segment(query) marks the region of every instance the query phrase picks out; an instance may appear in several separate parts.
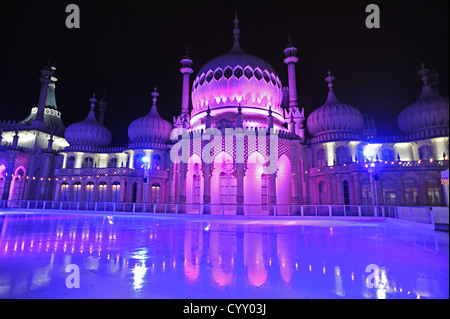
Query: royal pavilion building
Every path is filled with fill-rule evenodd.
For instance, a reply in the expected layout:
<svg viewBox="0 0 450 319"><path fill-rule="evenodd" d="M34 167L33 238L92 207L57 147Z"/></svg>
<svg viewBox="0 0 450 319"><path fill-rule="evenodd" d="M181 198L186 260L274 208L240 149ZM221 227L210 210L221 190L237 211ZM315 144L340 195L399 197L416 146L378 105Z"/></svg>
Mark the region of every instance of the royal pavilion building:
<svg viewBox="0 0 450 319"><path fill-rule="evenodd" d="M188 53L181 59L182 99L179 114L170 122L158 114L158 89L152 91L153 102L146 115L136 112L137 119L128 125L129 145L111 146L111 133L104 124L108 104L105 97L93 97L85 104L86 119L65 127L55 99L56 68L49 64L41 70L41 88L38 104L25 120L0 122L0 192L2 201L33 200L80 205L106 205L110 203L141 203L176 204L179 212L193 211L205 214L226 211L238 214L256 211L271 213L297 212L298 207L317 209L318 205L361 206L448 206L449 98L440 96L438 89L438 73L430 66L422 65L418 73L422 82L417 100L398 115L397 124L403 134L396 136L383 136L377 130L373 116L361 113L358 108L340 101L334 89L335 79L330 70L324 79L324 105L303 107L298 106L295 65L298 60L296 48L290 39L284 51L289 78L281 80L272 66L260 57L244 52L239 41L240 33L236 16L233 32L234 41L230 51L212 59L194 73L193 62ZM170 158L181 142L187 150L182 157ZM269 157L277 163L275 171L267 170ZM227 129L234 131L230 144L226 142ZM212 159L206 162L202 155L207 149ZM212 138L209 133L213 128L216 133Z"/></svg>

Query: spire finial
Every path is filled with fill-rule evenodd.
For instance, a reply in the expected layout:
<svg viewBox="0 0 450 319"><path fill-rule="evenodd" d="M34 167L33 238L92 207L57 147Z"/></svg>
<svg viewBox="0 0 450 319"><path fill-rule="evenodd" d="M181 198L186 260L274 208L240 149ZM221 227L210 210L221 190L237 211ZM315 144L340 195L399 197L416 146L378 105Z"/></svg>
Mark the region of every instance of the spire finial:
<svg viewBox="0 0 450 319"><path fill-rule="evenodd" d="M425 86L428 85L428 75L430 72L430 70L426 68L423 62L421 62L421 70L417 73L422 76L423 85Z"/></svg>
<svg viewBox="0 0 450 319"><path fill-rule="evenodd" d="M93 111L95 106L95 104L97 101L97 99L95 97L95 93L94 91L93 96L90 100L91 104L91 111Z"/></svg>
<svg viewBox="0 0 450 319"><path fill-rule="evenodd" d="M234 24L233 34L234 42L233 47L231 51L242 51L240 47L239 41L240 35L240 30L238 26L239 22L239 20L236 11L234 22L233 20Z"/></svg>
<svg viewBox="0 0 450 319"><path fill-rule="evenodd" d="M328 72L328 77L325 78L325 81L328 82L329 91L333 91L333 84L332 82L336 79L331 75L331 71L329 69Z"/></svg>
<svg viewBox="0 0 450 319"><path fill-rule="evenodd" d="M288 39L287 43L286 48L294 47L294 45L292 41L292 39L290 33L288 35Z"/></svg>
<svg viewBox="0 0 450 319"><path fill-rule="evenodd" d="M153 105L156 105L157 98L159 95L159 93L157 93L157 89L155 85L154 92L151 93L151 94L153 97Z"/></svg>
<svg viewBox="0 0 450 319"><path fill-rule="evenodd" d="M239 22L238 15L237 17L237 12L236 12L234 21L233 21L235 26L233 30L233 38L237 41L240 37L240 30L238 26Z"/></svg>

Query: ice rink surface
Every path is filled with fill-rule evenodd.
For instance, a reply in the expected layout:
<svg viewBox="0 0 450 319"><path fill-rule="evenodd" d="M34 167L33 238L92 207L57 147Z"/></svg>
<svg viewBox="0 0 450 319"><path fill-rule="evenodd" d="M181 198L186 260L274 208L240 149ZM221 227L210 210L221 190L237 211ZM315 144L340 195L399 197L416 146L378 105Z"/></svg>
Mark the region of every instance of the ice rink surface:
<svg viewBox="0 0 450 319"><path fill-rule="evenodd" d="M283 219L272 218L261 220L240 218L214 219L177 216L172 217L110 216L98 214L15 213L0 213L0 298L250 298L254 299L277 298L283 299L310 298L449 298L449 234L422 227L389 221L354 221ZM67 288L78 282L79 288Z"/></svg>

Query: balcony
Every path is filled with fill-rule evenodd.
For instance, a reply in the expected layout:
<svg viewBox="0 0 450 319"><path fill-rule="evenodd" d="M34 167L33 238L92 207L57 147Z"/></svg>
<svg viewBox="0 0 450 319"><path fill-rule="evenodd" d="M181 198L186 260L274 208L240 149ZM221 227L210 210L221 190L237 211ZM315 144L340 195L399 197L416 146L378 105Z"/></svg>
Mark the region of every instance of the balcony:
<svg viewBox="0 0 450 319"><path fill-rule="evenodd" d="M74 168L72 169L55 169L55 177L60 176L115 176L144 177L144 169L116 168ZM159 178L168 179L168 171L162 170L149 170L149 178Z"/></svg>

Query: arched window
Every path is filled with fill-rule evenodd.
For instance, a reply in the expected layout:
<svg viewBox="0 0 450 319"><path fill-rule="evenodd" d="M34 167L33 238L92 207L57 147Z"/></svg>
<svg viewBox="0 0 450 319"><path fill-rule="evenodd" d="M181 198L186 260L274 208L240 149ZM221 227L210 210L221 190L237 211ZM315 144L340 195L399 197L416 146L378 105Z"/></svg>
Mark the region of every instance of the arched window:
<svg viewBox="0 0 450 319"><path fill-rule="evenodd" d="M381 160L388 161L395 161L395 154L394 150L385 148L381 150Z"/></svg>
<svg viewBox="0 0 450 319"><path fill-rule="evenodd" d="M326 157L325 150L321 148L319 148L316 153L316 167L322 167L327 165L326 161Z"/></svg>
<svg viewBox="0 0 450 319"><path fill-rule="evenodd" d="M432 157L433 159L433 150L431 146L429 145L424 145L420 147L419 148L419 158L422 160L430 160Z"/></svg>
<svg viewBox="0 0 450 319"><path fill-rule="evenodd" d="M361 180L361 186L360 184L361 192L361 201L363 205L372 205L373 203L372 198L372 194L370 181L368 178Z"/></svg>
<svg viewBox="0 0 450 319"><path fill-rule="evenodd" d="M115 202L119 202L120 200L120 182L117 181L112 184L112 201Z"/></svg>
<svg viewBox="0 0 450 319"><path fill-rule="evenodd" d="M69 199L69 183L67 182L63 182L61 186L61 198L60 196L61 201L68 201Z"/></svg>
<svg viewBox="0 0 450 319"><path fill-rule="evenodd" d="M394 180L389 179L381 181L384 204L387 205L397 205L396 194L396 184Z"/></svg>
<svg viewBox="0 0 450 319"><path fill-rule="evenodd" d="M94 165L94 159L91 157L88 157L84 158L84 159L82 167L85 168L92 168Z"/></svg>
<svg viewBox="0 0 450 319"><path fill-rule="evenodd" d="M153 183L151 189L151 202L154 203L159 203L161 202L160 193L160 188L161 190L160 184L156 183Z"/></svg>
<svg viewBox="0 0 450 319"><path fill-rule="evenodd" d="M85 187L85 200L86 202L90 202L94 201L94 183L92 182L88 182Z"/></svg>
<svg viewBox="0 0 450 319"><path fill-rule="evenodd" d="M229 175L223 172L219 175L220 183L220 203L223 204L236 204L237 202L237 182L236 178L234 174Z"/></svg>
<svg viewBox="0 0 450 319"><path fill-rule="evenodd" d="M349 152L348 147L344 146L340 146L336 148L336 164L339 165L347 164L351 162L351 160Z"/></svg>
<svg viewBox="0 0 450 319"><path fill-rule="evenodd" d="M409 206L413 206L418 204L418 189L416 180L412 178L406 178L408 179L404 179L403 183L404 187L405 205Z"/></svg>
<svg viewBox="0 0 450 319"><path fill-rule="evenodd" d="M21 200L23 196L23 193L25 181L25 174L24 170L21 168L16 171L16 172L14 176L13 183L13 190L11 198L11 200Z"/></svg>
<svg viewBox="0 0 450 319"><path fill-rule="evenodd" d="M116 168L117 166L117 158L115 157L112 158L111 157L108 163L108 167L112 168Z"/></svg>
<svg viewBox="0 0 450 319"><path fill-rule="evenodd" d="M107 200L107 183L105 182L100 182L99 186L98 187L98 202L106 202Z"/></svg>
<svg viewBox="0 0 450 319"><path fill-rule="evenodd" d="M161 159L160 155L156 154L154 156L153 154L152 161L152 169L155 170L161 170Z"/></svg>
<svg viewBox="0 0 450 319"><path fill-rule="evenodd" d="M68 169L73 169L75 165L75 158L74 156L70 156L69 158L68 156L66 167Z"/></svg>
<svg viewBox="0 0 450 319"><path fill-rule="evenodd" d="M72 196L72 201L77 201L77 202L81 201L81 182L76 182L75 184L74 182L72 189L73 187Z"/></svg>
<svg viewBox="0 0 450 319"><path fill-rule="evenodd" d="M344 203L345 205L349 205L350 203L350 199L349 184L347 180L344 180L343 183L343 187Z"/></svg>
<svg viewBox="0 0 450 319"><path fill-rule="evenodd" d="M439 206L443 205L442 196L441 197L442 186L439 180L437 179L431 178L427 178L426 181L427 192L428 198L428 205L433 206Z"/></svg>

